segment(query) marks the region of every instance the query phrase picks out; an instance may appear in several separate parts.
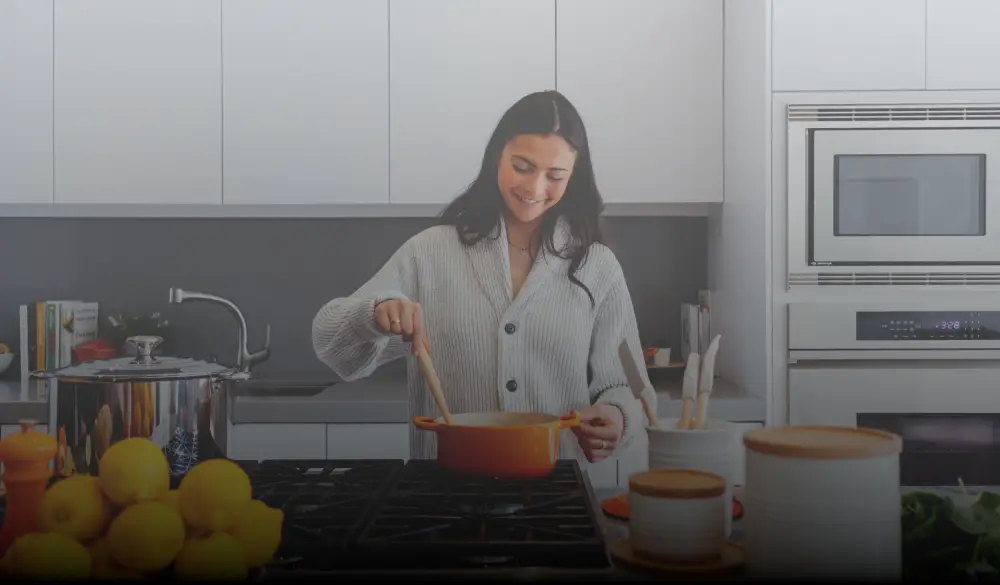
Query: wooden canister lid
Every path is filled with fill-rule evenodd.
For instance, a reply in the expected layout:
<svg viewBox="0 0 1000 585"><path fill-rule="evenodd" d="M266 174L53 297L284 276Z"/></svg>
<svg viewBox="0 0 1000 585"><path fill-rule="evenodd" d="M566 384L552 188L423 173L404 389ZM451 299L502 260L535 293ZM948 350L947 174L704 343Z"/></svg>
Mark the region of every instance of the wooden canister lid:
<svg viewBox="0 0 1000 585"><path fill-rule="evenodd" d="M743 442L747 449L756 452L780 456L810 459L857 459L879 457L898 454L902 451L902 439L897 435L882 430L841 426L789 426L757 429L745 432Z"/></svg>
<svg viewBox="0 0 1000 585"><path fill-rule="evenodd" d="M654 497L685 499L708 498L715 497L723 494L726 486L726 480L718 475L698 470L665 468L651 470L634 474L629 478L629 491L639 494Z"/></svg>

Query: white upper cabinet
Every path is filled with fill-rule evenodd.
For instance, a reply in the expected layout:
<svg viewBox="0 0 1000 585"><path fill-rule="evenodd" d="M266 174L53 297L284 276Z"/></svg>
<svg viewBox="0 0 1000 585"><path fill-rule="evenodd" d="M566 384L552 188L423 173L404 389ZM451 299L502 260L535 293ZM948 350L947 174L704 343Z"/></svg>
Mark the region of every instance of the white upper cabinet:
<svg viewBox="0 0 1000 585"><path fill-rule="evenodd" d="M1000 34L997 27L1000 22L1000 0L927 0L927 89L933 90L950 89L1000 89Z"/></svg>
<svg viewBox="0 0 1000 585"><path fill-rule="evenodd" d="M525 94L555 88L555 0L389 0L390 60L390 202L395 203L448 203L478 176L485 147L498 121L506 110Z"/></svg>
<svg viewBox="0 0 1000 585"><path fill-rule="evenodd" d="M53 10L51 1L33 0L0 0L0 203L52 203L52 102Z"/></svg>
<svg viewBox="0 0 1000 585"><path fill-rule="evenodd" d="M296 204L389 203L388 7L386 1L360 0L223 0L224 176L223 201L227 204L291 203Z"/></svg>
<svg viewBox="0 0 1000 585"><path fill-rule="evenodd" d="M772 0L772 78L774 91L920 90L925 88L925 4L923 0Z"/></svg>
<svg viewBox="0 0 1000 585"><path fill-rule="evenodd" d="M221 130L221 0L162 0L138 2L134 0L55 0L55 203L221 203Z"/></svg>
<svg viewBox="0 0 1000 585"><path fill-rule="evenodd" d="M587 125L598 186L606 203L715 202L723 200L723 0L559 0L557 14L557 88L576 106Z"/></svg>

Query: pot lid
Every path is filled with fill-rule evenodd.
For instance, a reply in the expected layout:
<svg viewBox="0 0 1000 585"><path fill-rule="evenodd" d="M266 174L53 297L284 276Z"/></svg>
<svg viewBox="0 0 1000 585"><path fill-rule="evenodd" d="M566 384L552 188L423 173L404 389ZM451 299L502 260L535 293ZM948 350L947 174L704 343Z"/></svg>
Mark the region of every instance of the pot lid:
<svg viewBox="0 0 1000 585"><path fill-rule="evenodd" d="M95 360L65 367L49 372L40 372L39 376L74 382L85 382L162 381L196 379L211 377L234 377L239 376L233 368L216 363L191 358L158 356L154 356L153 352L163 341L161 336L134 336L125 340L136 347L136 355L104 360Z"/></svg>

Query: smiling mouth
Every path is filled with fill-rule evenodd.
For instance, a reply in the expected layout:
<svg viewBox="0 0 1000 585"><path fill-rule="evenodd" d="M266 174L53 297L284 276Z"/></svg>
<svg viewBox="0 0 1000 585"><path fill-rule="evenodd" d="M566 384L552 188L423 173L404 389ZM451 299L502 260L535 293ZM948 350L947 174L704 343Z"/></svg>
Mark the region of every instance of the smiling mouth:
<svg viewBox="0 0 1000 585"><path fill-rule="evenodd" d="M515 197L521 201L530 205L536 205L544 202L546 200L542 199L538 200L534 199L530 199L519 195L515 193Z"/></svg>

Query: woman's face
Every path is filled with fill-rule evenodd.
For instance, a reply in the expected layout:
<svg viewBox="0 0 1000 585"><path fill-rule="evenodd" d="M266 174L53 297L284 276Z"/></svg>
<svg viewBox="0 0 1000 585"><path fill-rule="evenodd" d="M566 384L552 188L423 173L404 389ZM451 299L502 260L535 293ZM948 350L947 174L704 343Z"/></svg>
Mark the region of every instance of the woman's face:
<svg viewBox="0 0 1000 585"><path fill-rule="evenodd" d="M576 160L576 151L562 138L555 135L519 135L507 143L501 154L498 169L498 187L508 209L508 217L523 223L532 223L540 219L546 211L557 203L563 196Z"/></svg>

